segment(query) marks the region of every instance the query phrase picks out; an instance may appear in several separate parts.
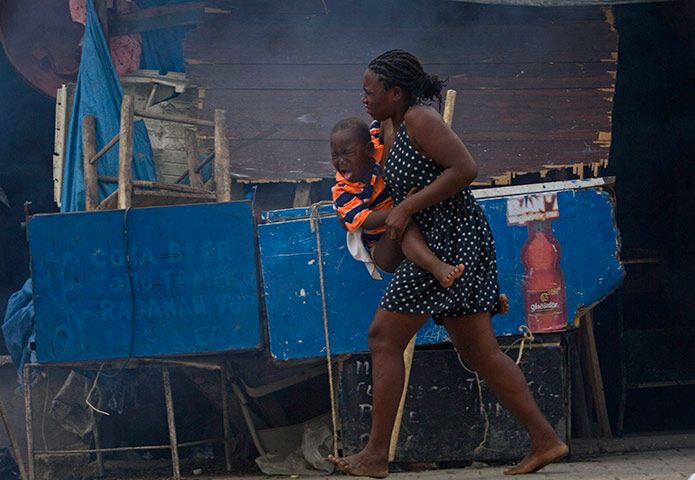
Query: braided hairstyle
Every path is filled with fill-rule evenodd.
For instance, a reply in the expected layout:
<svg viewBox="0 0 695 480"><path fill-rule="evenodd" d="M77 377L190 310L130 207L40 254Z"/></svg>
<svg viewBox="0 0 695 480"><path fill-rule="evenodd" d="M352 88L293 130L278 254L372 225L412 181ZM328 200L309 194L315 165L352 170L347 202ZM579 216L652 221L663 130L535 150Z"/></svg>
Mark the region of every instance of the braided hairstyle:
<svg viewBox="0 0 695 480"><path fill-rule="evenodd" d="M393 49L378 56L369 63L368 68L378 75L386 90L399 85L408 95L409 106L424 101L437 101L440 109L442 104L442 96L441 91L447 81L440 78L436 75L431 75L425 72L419 60L409 52L399 49Z"/></svg>

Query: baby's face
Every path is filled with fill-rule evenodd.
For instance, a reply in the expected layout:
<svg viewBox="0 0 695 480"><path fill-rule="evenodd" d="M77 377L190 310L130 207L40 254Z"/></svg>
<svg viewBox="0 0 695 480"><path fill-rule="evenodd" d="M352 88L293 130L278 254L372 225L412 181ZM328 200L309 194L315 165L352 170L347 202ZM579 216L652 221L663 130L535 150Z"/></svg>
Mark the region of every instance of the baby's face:
<svg viewBox="0 0 695 480"><path fill-rule="evenodd" d="M366 182L370 176L373 163L370 146L371 142L363 144L352 129L344 129L334 132L331 136L330 140L332 164L337 171L347 180L351 182L355 182L359 181Z"/></svg>

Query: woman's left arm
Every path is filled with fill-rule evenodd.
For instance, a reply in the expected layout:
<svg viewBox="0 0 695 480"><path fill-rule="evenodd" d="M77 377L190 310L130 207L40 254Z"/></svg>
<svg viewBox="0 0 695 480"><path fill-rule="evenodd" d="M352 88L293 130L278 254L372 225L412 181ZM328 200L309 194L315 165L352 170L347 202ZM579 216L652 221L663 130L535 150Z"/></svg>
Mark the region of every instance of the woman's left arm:
<svg viewBox="0 0 695 480"><path fill-rule="evenodd" d="M406 229L412 215L426 208L453 196L470 185L477 175L477 165L461 140L444 122L441 116L431 107L418 106L410 108L406 114L405 119L408 134L415 147L422 153L430 157L445 170L430 184L409 196L393 209L387 219L386 224L391 239L399 240Z"/></svg>

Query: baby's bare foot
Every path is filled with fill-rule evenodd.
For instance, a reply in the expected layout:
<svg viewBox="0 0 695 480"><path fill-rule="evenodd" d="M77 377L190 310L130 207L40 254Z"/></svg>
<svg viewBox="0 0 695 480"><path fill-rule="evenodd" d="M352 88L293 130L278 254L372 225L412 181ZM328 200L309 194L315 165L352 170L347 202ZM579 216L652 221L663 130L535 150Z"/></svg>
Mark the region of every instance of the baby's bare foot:
<svg viewBox="0 0 695 480"><path fill-rule="evenodd" d="M500 294L499 297L499 303L500 307L499 310L499 314L504 314L508 313L509 309L509 302L508 298L506 294Z"/></svg>
<svg viewBox="0 0 695 480"><path fill-rule="evenodd" d="M437 279L440 283L443 288L447 288L451 287L455 280L461 276L465 268L464 264L459 264L455 266L450 265L442 262L442 266L434 274Z"/></svg>

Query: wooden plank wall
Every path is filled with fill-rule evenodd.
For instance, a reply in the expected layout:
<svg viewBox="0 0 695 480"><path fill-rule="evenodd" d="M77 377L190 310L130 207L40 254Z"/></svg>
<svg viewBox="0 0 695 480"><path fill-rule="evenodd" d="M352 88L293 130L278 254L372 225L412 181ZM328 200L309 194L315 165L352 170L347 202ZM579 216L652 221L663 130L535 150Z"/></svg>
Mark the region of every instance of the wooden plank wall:
<svg viewBox="0 0 695 480"><path fill-rule="evenodd" d="M542 177L550 169L572 167L576 176L596 174L607 161L610 143L611 115L617 57L617 38L610 9L598 7L543 8L481 5L447 1L375 2L236 0L207 7L198 28L185 39L185 52L189 78L200 87L202 116L209 117L215 108L227 109L234 172L256 181L299 181L332 177L327 138L333 123L349 115L369 119L361 105L362 73L370 60L387 49L402 48L416 53L429 71L449 78L448 87L459 91L453 127L476 157L480 168L479 183L508 184L519 173L540 172Z"/></svg>
<svg viewBox="0 0 695 480"><path fill-rule="evenodd" d="M144 119L152 148L157 174L157 181L165 183L174 183L188 168L184 141L186 129L195 129L195 127L174 122L151 119ZM146 108L147 101L152 89L152 84L142 84L122 83L125 93L133 95L136 109L156 114L164 114L195 118L198 114L198 90L194 87L189 87L181 94L169 99ZM211 149L212 141L199 145L199 151L203 154L207 154ZM210 121L211 115L206 115L201 117Z"/></svg>

